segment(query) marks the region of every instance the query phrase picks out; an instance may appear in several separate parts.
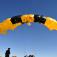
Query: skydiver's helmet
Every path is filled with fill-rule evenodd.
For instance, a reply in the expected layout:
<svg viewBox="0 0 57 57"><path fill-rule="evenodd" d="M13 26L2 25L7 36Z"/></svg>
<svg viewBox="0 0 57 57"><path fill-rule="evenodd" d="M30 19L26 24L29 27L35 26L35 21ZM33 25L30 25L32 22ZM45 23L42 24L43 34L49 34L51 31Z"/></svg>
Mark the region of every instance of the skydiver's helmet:
<svg viewBox="0 0 57 57"><path fill-rule="evenodd" d="M11 24L15 24L21 22L22 22L21 17L21 15L16 16L12 17L10 21L13 23Z"/></svg>

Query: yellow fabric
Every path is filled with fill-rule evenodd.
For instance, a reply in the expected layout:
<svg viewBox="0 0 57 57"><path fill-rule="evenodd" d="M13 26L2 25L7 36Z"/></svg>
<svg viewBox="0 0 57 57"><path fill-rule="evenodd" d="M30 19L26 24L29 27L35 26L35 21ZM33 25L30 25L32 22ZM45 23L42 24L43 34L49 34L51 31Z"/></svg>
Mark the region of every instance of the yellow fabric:
<svg viewBox="0 0 57 57"><path fill-rule="evenodd" d="M0 23L0 34L4 34L9 30L13 30L17 27L22 25L22 23L11 24L13 23L9 20L12 18L7 18L7 19ZM50 30L57 30L57 21L56 20L49 17L45 17L46 20L44 26L45 26ZM29 14L27 15L23 15L21 16L22 22L27 23L30 27L30 23L33 22L34 22L34 15L33 14Z"/></svg>
<svg viewBox="0 0 57 57"><path fill-rule="evenodd" d="M0 23L0 33L4 33L3 34L7 31L10 30L14 30L17 26L21 26L21 23L12 24L10 20L12 18L7 18L7 19Z"/></svg>
<svg viewBox="0 0 57 57"><path fill-rule="evenodd" d="M46 21L44 25L50 30L57 30L57 21L56 20L49 17L46 17Z"/></svg>
<svg viewBox="0 0 57 57"><path fill-rule="evenodd" d="M22 23L11 24L13 23L9 20L12 18L7 18L7 19L0 23L0 34L4 34L7 33L8 30L13 30L17 27L22 25ZM34 22L34 15L32 14L26 14L28 15L23 15L21 16L22 22L24 22L28 24L30 27L30 22Z"/></svg>
<svg viewBox="0 0 57 57"><path fill-rule="evenodd" d="M23 15L21 16L22 22L28 23L33 22L34 22L34 15L32 14L26 14L28 15Z"/></svg>

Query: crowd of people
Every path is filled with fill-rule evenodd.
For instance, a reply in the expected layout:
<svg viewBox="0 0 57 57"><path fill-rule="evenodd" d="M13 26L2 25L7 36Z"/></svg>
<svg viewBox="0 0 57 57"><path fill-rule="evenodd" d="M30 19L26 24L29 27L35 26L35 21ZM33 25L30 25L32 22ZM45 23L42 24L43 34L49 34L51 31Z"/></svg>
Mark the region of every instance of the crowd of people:
<svg viewBox="0 0 57 57"><path fill-rule="evenodd" d="M10 48L8 48L5 53L5 57L10 57ZM33 55L26 55L23 57L36 57ZM14 57L16 57L15 55Z"/></svg>

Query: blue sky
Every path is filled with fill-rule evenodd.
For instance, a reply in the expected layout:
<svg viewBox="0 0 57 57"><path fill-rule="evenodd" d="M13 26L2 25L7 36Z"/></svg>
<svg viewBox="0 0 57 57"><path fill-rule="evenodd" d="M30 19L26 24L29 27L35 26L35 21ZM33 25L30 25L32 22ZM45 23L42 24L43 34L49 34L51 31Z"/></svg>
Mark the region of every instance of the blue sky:
<svg viewBox="0 0 57 57"><path fill-rule="evenodd" d="M12 57L15 53L17 56L18 57L22 57L26 54L33 54L37 57L57 57L57 31L50 31L45 27L42 25L38 23L33 23L30 27L25 24L19 27L18 27L13 31L8 31L8 34L4 35L0 35L0 53L2 56L3 57L4 57L5 50L9 47L11 48L11 53L10 57ZM49 16L53 18L57 19L57 5L56 7L57 3L57 0L51 0L53 1L49 0L0 0L0 22L1 22L7 18L17 15L24 14L30 14L28 13L38 14L46 16Z"/></svg>

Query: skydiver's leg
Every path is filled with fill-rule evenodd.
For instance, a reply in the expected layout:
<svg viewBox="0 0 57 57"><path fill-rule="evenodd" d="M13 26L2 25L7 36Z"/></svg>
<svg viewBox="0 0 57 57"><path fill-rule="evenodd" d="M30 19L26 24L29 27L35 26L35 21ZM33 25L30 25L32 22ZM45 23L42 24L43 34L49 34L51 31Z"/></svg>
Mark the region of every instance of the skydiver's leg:
<svg viewBox="0 0 57 57"><path fill-rule="evenodd" d="M36 15L34 15L34 22L38 22L44 24L45 24L46 19L42 16Z"/></svg>

